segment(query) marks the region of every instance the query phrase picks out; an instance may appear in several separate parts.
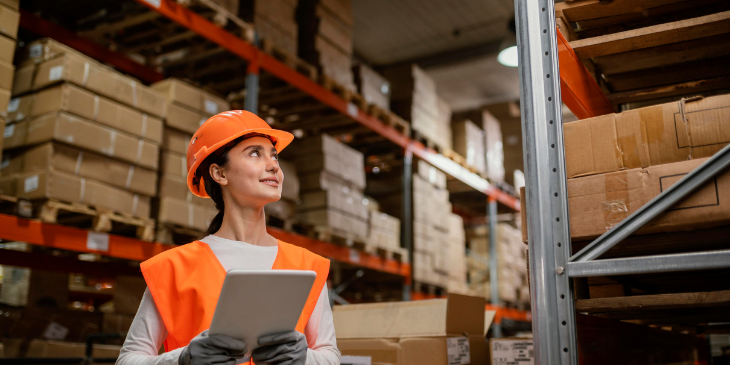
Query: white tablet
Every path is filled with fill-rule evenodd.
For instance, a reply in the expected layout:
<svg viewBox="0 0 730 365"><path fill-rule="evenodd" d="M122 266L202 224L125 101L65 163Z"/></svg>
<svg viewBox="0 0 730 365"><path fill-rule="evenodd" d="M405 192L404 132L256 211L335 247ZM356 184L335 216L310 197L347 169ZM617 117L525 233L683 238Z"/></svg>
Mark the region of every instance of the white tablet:
<svg viewBox="0 0 730 365"><path fill-rule="evenodd" d="M313 271L289 270L232 270L227 273L210 327L209 334L224 334L243 341L248 345L248 357L257 346L258 339L262 336L286 332L294 330L310 292L317 274Z"/></svg>

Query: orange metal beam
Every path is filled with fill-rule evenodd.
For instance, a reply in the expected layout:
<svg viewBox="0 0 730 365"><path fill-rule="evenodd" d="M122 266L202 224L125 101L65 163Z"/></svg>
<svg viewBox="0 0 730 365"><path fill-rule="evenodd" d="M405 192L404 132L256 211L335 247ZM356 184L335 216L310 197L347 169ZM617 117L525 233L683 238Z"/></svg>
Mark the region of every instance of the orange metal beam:
<svg viewBox="0 0 730 365"><path fill-rule="evenodd" d="M304 236L272 227L267 227L269 234L281 240L307 249L316 254L339 261L359 266L397 275L410 279L410 265L407 263L401 263L395 260L387 259L350 248L339 246L333 244L320 241Z"/></svg>
<svg viewBox="0 0 730 365"><path fill-rule="evenodd" d="M451 160L446 158L432 150L406 136L333 93L269 55L263 52L251 44L206 20L192 11L179 5L171 0L135 0L157 11L163 15L237 55L261 68L294 86L323 103L344 114L403 148L409 148L420 158L487 195L495 197L499 201L517 211L521 208L518 199L490 184L484 179Z"/></svg>
<svg viewBox="0 0 730 365"><path fill-rule="evenodd" d="M559 65L561 84L561 95L563 103L580 119L588 118L613 113L616 111L595 80L588 71L562 34L557 28Z"/></svg>
<svg viewBox="0 0 730 365"><path fill-rule="evenodd" d="M80 252L87 252L125 259L143 261L175 246L166 244L146 242L135 239L114 235L107 235L76 228L47 223L37 220L23 218L4 214L0 214L0 238L4 240L23 241L32 244ZM108 250L93 249L93 247L99 247L98 242L93 240L97 236L108 236Z"/></svg>
<svg viewBox="0 0 730 365"><path fill-rule="evenodd" d="M26 10L20 9L20 27L30 31L41 36L52 38L95 59L108 64L143 81L150 83L161 81L164 77L161 73L150 67L141 64L135 61L123 54L110 50L90 40L80 36L62 27L48 21Z"/></svg>

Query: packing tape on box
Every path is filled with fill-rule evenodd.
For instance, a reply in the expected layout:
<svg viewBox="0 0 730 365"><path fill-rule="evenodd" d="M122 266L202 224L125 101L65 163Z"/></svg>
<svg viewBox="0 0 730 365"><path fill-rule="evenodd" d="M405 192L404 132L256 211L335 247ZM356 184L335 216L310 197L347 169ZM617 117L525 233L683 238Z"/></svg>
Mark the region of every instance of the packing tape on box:
<svg viewBox="0 0 730 365"><path fill-rule="evenodd" d="M678 104L679 113L682 119L689 142L689 148L688 159L692 159L692 146L693 146L692 142L690 129L689 125L689 121L686 115L685 106L686 108L686 103L703 99L703 96L694 96L687 98L681 98Z"/></svg>
<svg viewBox="0 0 730 365"><path fill-rule="evenodd" d="M138 164L142 156L143 146L144 142L142 138L140 138L138 142L138 147L137 156L135 161L136 161Z"/></svg>
<svg viewBox="0 0 730 365"><path fill-rule="evenodd" d="M116 131L112 129L110 139L110 145L107 154L111 156L113 156L115 151L115 145L116 135Z"/></svg>
<svg viewBox="0 0 730 365"><path fill-rule="evenodd" d="M138 107L137 96L137 85L136 81L132 81L132 89L133 105L135 108Z"/></svg>
<svg viewBox="0 0 730 365"><path fill-rule="evenodd" d="M125 189L129 189L129 188L131 185L135 169L135 167L134 165L130 165L130 167L128 171L128 174L125 185Z"/></svg>
<svg viewBox="0 0 730 365"><path fill-rule="evenodd" d="M84 65L84 72L82 84L85 87L87 84L89 76L90 68L90 64L87 62L85 62Z"/></svg>
<svg viewBox="0 0 730 365"><path fill-rule="evenodd" d="M84 202L85 194L85 180L86 179L82 178L80 180L80 192L79 203L83 203Z"/></svg>
<svg viewBox="0 0 730 365"><path fill-rule="evenodd" d="M94 95L94 115L93 119L95 122L98 118L99 110L99 97L98 95Z"/></svg>
<svg viewBox="0 0 730 365"><path fill-rule="evenodd" d="M139 198L140 197L136 194L134 194L133 199L132 211L131 213L132 215L136 215L137 214L137 210Z"/></svg>
<svg viewBox="0 0 730 365"><path fill-rule="evenodd" d="M629 195L628 172L623 172L609 173L604 176L605 194L605 200L601 203L601 207L603 214L604 223L606 231L611 229L626 218L628 214L627 202L629 201Z"/></svg>
<svg viewBox="0 0 730 365"><path fill-rule="evenodd" d="M186 199L187 202L190 203L192 202L193 195L191 191L188 188Z"/></svg>
<svg viewBox="0 0 730 365"><path fill-rule="evenodd" d="M146 137L147 127L147 122L148 116L145 112L144 114L143 112L142 119L141 136Z"/></svg>
<svg viewBox="0 0 730 365"><path fill-rule="evenodd" d="M74 174L77 175L79 174L82 163L83 157L83 151L79 151L77 158Z"/></svg>

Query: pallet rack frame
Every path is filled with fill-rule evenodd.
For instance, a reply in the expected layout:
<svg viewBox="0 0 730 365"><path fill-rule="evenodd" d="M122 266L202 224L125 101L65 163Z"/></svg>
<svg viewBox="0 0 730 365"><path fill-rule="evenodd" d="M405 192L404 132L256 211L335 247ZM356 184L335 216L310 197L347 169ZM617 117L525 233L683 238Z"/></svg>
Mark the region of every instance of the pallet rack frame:
<svg viewBox="0 0 730 365"><path fill-rule="evenodd" d="M730 250L595 260L604 252L628 236L730 164L730 146L726 147L689 174L627 218L621 223L576 254L572 255L570 233L561 106L561 87L569 87L562 80L580 76L581 67L569 67L558 73L564 62L564 51L572 52L568 43L558 37L553 0L519 0L515 1L523 134L526 177L526 190L527 224L529 240L529 257L533 330L536 364L578 365L577 333L572 278L581 277L730 268ZM571 95L582 105L591 105L589 89L589 93ZM601 114L597 111L581 110L583 117Z"/></svg>

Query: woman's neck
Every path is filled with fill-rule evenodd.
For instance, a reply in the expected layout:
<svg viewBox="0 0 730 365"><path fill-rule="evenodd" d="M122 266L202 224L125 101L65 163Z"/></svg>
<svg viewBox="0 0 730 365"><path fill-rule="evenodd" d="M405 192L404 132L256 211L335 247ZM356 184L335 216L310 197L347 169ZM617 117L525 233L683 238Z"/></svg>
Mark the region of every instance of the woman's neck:
<svg viewBox="0 0 730 365"><path fill-rule="evenodd" d="M233 204L226 204L224 217L220 229L213 235L223 238L247 243L260 246L274 246L279 242L267 232L263 205L262 207L249 207L237 206Z"/></svg>

